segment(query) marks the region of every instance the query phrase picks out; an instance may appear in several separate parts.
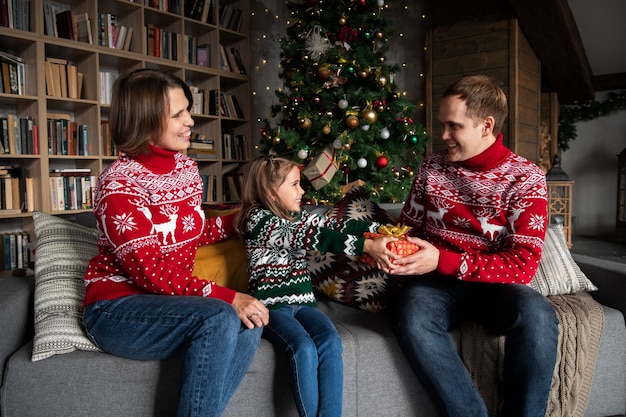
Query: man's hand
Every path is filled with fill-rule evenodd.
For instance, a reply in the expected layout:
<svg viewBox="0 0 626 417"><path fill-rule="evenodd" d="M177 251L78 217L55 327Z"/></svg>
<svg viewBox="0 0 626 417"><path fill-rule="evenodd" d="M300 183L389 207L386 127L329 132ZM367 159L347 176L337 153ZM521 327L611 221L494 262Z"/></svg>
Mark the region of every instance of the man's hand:
<svg viewBox="0 0 626 417"><path fill-rule="evenodd" d="M408 256L393 260L393 265L388 272L397 275L423 275L436 270L439 260L439 250L427 241L414 237L407 237L407 240L418 245L420 250Z"/></svg>

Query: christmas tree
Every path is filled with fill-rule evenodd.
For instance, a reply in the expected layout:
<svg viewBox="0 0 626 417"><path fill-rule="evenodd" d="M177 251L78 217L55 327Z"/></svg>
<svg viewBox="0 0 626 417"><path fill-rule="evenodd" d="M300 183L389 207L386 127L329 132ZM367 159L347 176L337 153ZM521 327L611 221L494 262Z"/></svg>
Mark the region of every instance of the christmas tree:
<svg viewBox="0 0 626 417"><path fill-rule="evenodd" d="M425 154L428 138L422 126L414 121L416 106L400 94L393 78L400 66L385 63L385 54L388 50L392 26L384 17L385 5L384 0L356 0L336 2L325 2L318 0L307 0L302 2L287 2L291 20L285 37L281 41L281 61L283 88L275 92L279 102L271 107L272 122L263 120L261 152L288 156L302 164L304 197L317 204L333 204L341 198L345 190L355 185L362 186L374 202L403 202L414 178L414 173Z"/></svg>

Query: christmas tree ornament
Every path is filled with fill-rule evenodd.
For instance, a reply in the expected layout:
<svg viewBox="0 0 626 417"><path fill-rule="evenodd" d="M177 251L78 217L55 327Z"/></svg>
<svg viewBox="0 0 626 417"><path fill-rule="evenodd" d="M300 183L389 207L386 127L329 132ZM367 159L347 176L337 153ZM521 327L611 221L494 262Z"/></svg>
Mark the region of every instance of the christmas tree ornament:
<svg viewBox="0 0 626 417"><path fill-rule="evenodd" d="M419 139L417 135L413 133L411 133L408 138L409 143L416 146L419 141Z"/></svg>
<svg viewBox="0 0 626 417"><path fill-rule="evenodd" d="M302 171L302 173L317 191L329 183L333 178L338 168L338 166L335 160L335 153L336 151L331 144L324 146L321 152L312 159Z"/></svg>
<svg viewBox="0 0 626 417"><path fill-rule="evenodd" d="M384 7L385 3L384 0L377 0L377 6L380 8Z"/></svg>
<svg viewBox="0 0 626 417"><path fill-rule="evenodd" d="M343 110L345 110L349 105L348 101L345 99L340 99L338 102L338 107Z"/></svg>
<svg viewBox="0 0 626 417"><path fill-rule="evenodd" d="M329 50L332 46L330 42L326 36L322 35L322 30L320 26L316 25L309 34L306 40L305 45L305 49L309 55L311 59L315 61L319 61L320 57Z"/></svg>
<svg viewBox="0 0 626 417"><path fill-rule="evenodd" d="M333 142L333 148L337 150L341 149L342 147L342 141L340 137L337 137Z"/></svg>
<svg viewBox="0 0 626 417"><path fill-rule="evenodd" d="M331 126L327 124L322 127L322 134L327 135L329 135L331 132Z"/></svg>
<svg viewBox="0 0 626 417"><path fill-rule="evenodd" d="M385 127L380 130L379 135L382 140L385 140L389 139L390 135L390 131Z"/></svg>
<svg viewBox="0 0 626 417"><path fill-rule="evenodd" d="M347 128L348 127L350 129L354 129L358 127L359 125L359 119L357 116L351 115L347 117L345 123Z"/></svg>
<svg viewBox="0 0 626 417"><path fill-rule="evenodd" d="M378 87L384 87L386 86L388 81L386 76L382 74L381 74L376 77L376 83Z"/></svg>
<svg viewBox="0 0 626 417"><path fill-rule="evenodd" d="M351 148L351 143L346 143L342 145L342 150L347 151L349 151Z"/></svg>
<svg viewBox="0 0 626 417"><path fill-rule="evenodd" d="M331 72L330 68L326 65L322 65L324 66L320 66L317 71L317 74L319 78L325 81L329 79Z"/></svg>
<svg viewBox="0 0 626 417"><path fill-rule="evenodd" d="M360 168L366 168L368 164L367 161L367 159L363 158L359 158L357 161L357 166Z"/></svg>
<svg viewBox="0 0 626 417"><path fill-rule="evenodd" d="M297 154L298 158L302 160L306 159L308 156L308 148L304 148L300 150L299 150Z"/></svg>
<svg viewBox="0 0 626 417"><path fill-rule="evenodd" d="M281 138L278 136L274 136L272 140L273 144L276 145L280 144L281 142Z"/></svg>
<svg viewBox="0 0 626 417"><path fill-rule="evenodd" d="M300 119L300 127L304 129L308 129L311 127L312 123L311 119L307 117L303 117L305 118Z"/></svg>
<svg viewBox="0 0 626 417"><path fill-rule="evenodd" d="M366 132L369 131L370 127L370 125L368 124L365 124L361 125L361 127L362 131Z"/></svg>
<svg viewBox="0 0 626 417"><path fill-rule="evenodd" d="M343 26L344 25L346 25L347 21L346 17L347 16L343 15L339 18L338 23Z"/></svg>
<svg viewBox="0 0 626 417"><path fill-rule="evenodd" d="M376 123L376 122L378 118L378 114L374 109L370 108L365 108L361 113L361 118L365 120L369 125Z"/></svg>
<svg viewBox="0 0 626 417"><path fill-rule="evenodd" d="M380 155L375 161L375 163L376 167L380 169L384 168L388 166L389 161L388 157L384 155Z"/></svg>

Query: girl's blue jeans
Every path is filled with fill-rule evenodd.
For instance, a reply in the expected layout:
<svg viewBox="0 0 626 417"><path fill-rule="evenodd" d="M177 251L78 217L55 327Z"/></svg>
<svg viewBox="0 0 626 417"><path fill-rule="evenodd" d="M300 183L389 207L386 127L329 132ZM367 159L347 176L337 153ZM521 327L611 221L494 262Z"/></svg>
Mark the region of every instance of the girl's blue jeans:
<svg viewBox="0 0 626 417"><path fill-rule="evenodd" d="M315 307L301 306L284 306L275 310L270 310L269 325L263 330L263 337L268 340L287 354L290 362L292 389L300 417L340 417L342 412L343 374L342 346L340 337L332 322L325 314Z"/></svg>
<svg viewBox="0 0 626 417"><path fill-rule="evenodd" d="M458 326L460 320L471 320L483 325L494 334L505 335L504 381L503 392L504 402L502 415L509 417L543 417L547 406L557 353L558 321L554 309L544 296L526 285L465 282L451 278L433 276L429 277L417 277L403 288L398 304L398 317L397 334L400 344L417 375L448 417L488 417L486 406L456 350L447 331Z"/></svg>
<svg viewBox="0 0 626 417"><path fill-rule="evenodd" d="M232 395L243 378L257 349L261 334L260 327L250 330L243 326L233 307L229 304L218 299L190 296L134 295L111 300L99 301L86 307L84 313L84 324L90 338L105 352L125 358L137 360L163 360L178 354L182 355L181 387L177 415L181 417L220 416Z"/></svg>

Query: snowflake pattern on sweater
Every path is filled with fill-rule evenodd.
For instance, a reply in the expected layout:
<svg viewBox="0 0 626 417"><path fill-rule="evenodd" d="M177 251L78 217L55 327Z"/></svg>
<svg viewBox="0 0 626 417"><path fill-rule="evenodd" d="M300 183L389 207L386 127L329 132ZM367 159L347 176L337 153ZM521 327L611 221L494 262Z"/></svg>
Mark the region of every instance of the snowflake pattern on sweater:
<svg viewBox="0 0 626 417"><path fill-rule="evenodd" d="M437 272L444 275L454 276L461 280L497 283L530 283L539 264L547 225L547 193L545 175L535 164L512 152L502 144L502 138L499 134L497 142L480 155L462 163L449 162L446 151L431 154L423 161L398 221L412 227L411 234L421 237L435 245L441 251Z"/></svg>
<svg viewBox="0 0 626 417"><path fill-rule="evenodd" d="M282 218L265 209L257 209L252 212L247 224L244 240L248 261L248 269L249 275L248 292L262 302L269 308L278 308L284 305L316 305L311 279L306 262L306 255L309 250L359 256L363 255L364 240L363 233L367 231L377 231L379 223L351 219L343 222L337 219L319 214L315 214L302 210L294 221Z"/></svg>
<svg viewBox="0 0 626 417"><path fill-rule="evenodd" d="M94 212L102 234L98 242L99 253L91 261L86 273L85 282L86 290L85 305L99 300L116 298L133 294L191 295L216 297L232 303L235 294L233 290L220 287L211 281L192 276L195 256L198 246L222 240L231 234L233 216L206 219L201 207L202 183L195 161L181 153L151 147L151 153L133 158L121 156L99 176L94 196Z"/></svg>

